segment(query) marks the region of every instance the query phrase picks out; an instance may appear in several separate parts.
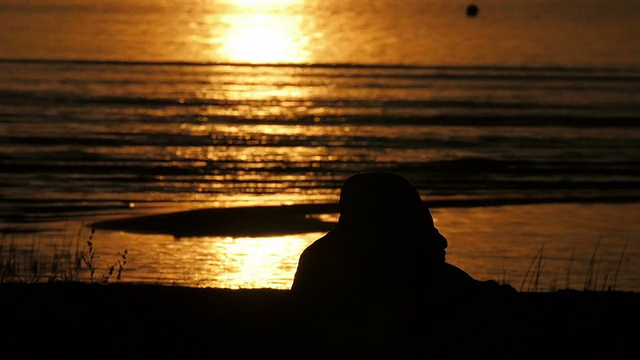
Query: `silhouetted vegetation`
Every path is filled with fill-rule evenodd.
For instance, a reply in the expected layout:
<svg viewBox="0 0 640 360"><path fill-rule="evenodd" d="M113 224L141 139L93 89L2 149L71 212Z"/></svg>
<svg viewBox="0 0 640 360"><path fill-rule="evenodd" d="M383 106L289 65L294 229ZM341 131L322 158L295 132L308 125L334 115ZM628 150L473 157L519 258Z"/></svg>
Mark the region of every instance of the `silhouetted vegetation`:
<svg viewBox="0 0 640 360"><path fill-rule="evenodd" d="M299 322L287 290L265 289L222 289L128 283L122 280L126 277L127 251L115 254L115 260L99 267L95 261L100 255L90 236L88 240L77 239L59 246L51 257L43 256L35 241L29 251L20 251L11 240L4 238L0 245L0 318L4 335L0 339L0 355L5 356L46 356L98 352L94 357L102 358L136 354L151 356L212 356L216 358L240 358L274 356L281 358L318 358L336 355L328 344L337 339L329 331L305 332L305 325ZM544 266L544 244L535 256L519 292L500 292L476 299L463 299L449 303L439 303L436 312L431 304L418 305L420 316L407 315L394 324L392 341L372 348L385 354L375 354L371 350L342 348L355 358L391 355L414 350L423 355L513 355L526 348L527 354L624 355L636 353L635 340L640 334L636 325L640 319L640 293L593 290L598 289L614 290L619 262L609 286L602 286L610 278L599 273L597 247L593 253L589 274L585 274L584 289L540 292L539 274ZM376 315L386 319L398 316L396 312ZM626 247L620 257L620 263L625 256ZM394 291L381 286L380 291Z"/></svg>
<svg viewBox="0 0 640 360"><path fill-rule="evenodd" d="M91 231L87 240L81 239L81 229L75 239L55 246L53 253L49 255L39 247L38 242L34 240L28 249L19 249L7 233L0 240L0 283L80 282L103 283L126 281L126 269L129 253L127 249L112 255L116 258L98 268L97 259L106 254L98 254L93 241L95 230ZM518 287L506 278L494 280L502 285L510 285L522 292L551 292L559 289L593 291L616 291L618 278L624 259L628 256L626 251L627 245L625 244L616 263L613 272L602 270L602 261L598 252L600 241L594 249L585 274L573 273L574 253L567 261L564 287L559 285L556 278L546 285L540 281L544 268L544 243L534 256ZM572 279L584 275L584 282L574 285ZM170 278L164 283L175 284Z"/></svg>

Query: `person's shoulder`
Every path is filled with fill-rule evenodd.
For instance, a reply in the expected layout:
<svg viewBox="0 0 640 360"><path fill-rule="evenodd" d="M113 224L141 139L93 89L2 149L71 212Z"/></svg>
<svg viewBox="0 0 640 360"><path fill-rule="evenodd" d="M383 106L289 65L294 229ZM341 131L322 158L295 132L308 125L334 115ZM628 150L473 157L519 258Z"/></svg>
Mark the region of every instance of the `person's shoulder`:
<svg viewBox="0 0 640 360"><path fill-rule="evenodd" d="M470 282L476 282L478 281L465 271L462 269L448 262L443 262L442 266L445 272L445 276L453 280Z"/></svg>
<svg viewBox="0 0 640 360"><path fill-rule="evenodd" d="M307 257L314 256L314 254L327 252L333 247L336 241L336 234L335 230L333 230L328 232L321 237L317 239L305 248L302 253L300 257Z"/></svg>

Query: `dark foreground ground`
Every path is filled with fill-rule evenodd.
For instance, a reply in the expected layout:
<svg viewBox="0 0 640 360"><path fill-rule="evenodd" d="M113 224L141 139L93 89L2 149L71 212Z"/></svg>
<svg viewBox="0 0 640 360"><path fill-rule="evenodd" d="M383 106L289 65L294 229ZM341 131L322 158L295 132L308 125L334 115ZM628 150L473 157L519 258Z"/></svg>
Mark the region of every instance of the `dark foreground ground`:
<svg viewBox="0 0 640 360"><path fill-rule="evenodd" d="M205 358L214 359L237 358L422 358L435 354L526 358L564 354L573 356L595 355L638 358L640 342L640 293L563 291L547 293L510 293L428 310L416 321L409 321L399 337L410 340L393 342L394 346L378 343L371 346L377 350L349 349L349 345L336 348L342 324L337 324L335 328L318 330L307 326L291 304L288 290L235 290L132 284L57 283L53 284L0 284L0 359L23 357L49 359L67 356L87 358L159 358Z"/></svg>

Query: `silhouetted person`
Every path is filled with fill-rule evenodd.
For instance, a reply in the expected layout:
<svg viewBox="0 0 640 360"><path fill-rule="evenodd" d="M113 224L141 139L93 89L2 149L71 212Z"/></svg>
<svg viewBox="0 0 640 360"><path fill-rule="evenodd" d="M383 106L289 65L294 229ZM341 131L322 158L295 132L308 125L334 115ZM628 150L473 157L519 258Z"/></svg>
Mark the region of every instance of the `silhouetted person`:
<svg viewBox="0 0 640 360"><path fill-rule="evenodd" d="M445 262L447 241L435 227L429 209L425 206L416 190L406 179L395 173L357 173L345 181L341 191L339 204L340 218L335 228L309 246L301 255L291 291L294 296L307 303L322 303L336 293L383 286L414 286L427 284L441 288L467 288L475 285L477 281L460 269Z"/></svg>
<svg viewBox="0 0 640 360"><path fill-rule="evenodd" d="M435 331L445 331L443 311L453 309L472 298L481 291L485 282L478 281L459 268L446 262L447 240L435 227L429 210L422 201L416 189L403 177L395 173L377 172L357 173L346 180L342 188L339 202L340 216L337 226L305 249L301 255L291 290L292 299L301 310L301 317L308 327L323 334L331 346L341 349L348 348L377 352L410 340L412 326L420 326L423 331L432 325ZM452 319L455 313L446 315Z"/></svg>

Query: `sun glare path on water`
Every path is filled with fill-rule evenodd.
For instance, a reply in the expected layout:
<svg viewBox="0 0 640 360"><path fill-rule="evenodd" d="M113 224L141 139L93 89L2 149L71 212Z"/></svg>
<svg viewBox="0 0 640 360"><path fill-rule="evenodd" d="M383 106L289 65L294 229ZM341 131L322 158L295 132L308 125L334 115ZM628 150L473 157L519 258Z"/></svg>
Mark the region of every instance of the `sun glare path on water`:
<svg viewBox="0 0 640 360"><path fill-rule="evenodd" d="M243 8L274 10L281 9L281 8L304 2L304 0L226 0L227 4L238 7Z"/></svg>
<svg viewBox="0 0 640 360"><path fill-rule="evenodd" d="M267 283L269 288L284 289L289 289L298 263L293 261L304 249L319 234L307 234L299 236L282 236L250 238L225 238L209 239L212 255L219 258L218 263L210 269L216 273L211 277L217 280L215 284L209 284L210 286L230 288L255 288L264 287ZM282 279L289 279L283 283Z"/></svg>
<svg viewBox="0 0 640 360"><path fill-rule="evenodd" d="M308 45L314 36L305 32L305 22L309 22L303 15L287 10L290 6L301 2L297 0L279 0L267 1L235 0L228 3L234 10L223 16L222 21L225 25L226 30L222 33L211 33L210 41L217 49L218 55L230 62L251 63L306 63L310 60Z"/></svg>

